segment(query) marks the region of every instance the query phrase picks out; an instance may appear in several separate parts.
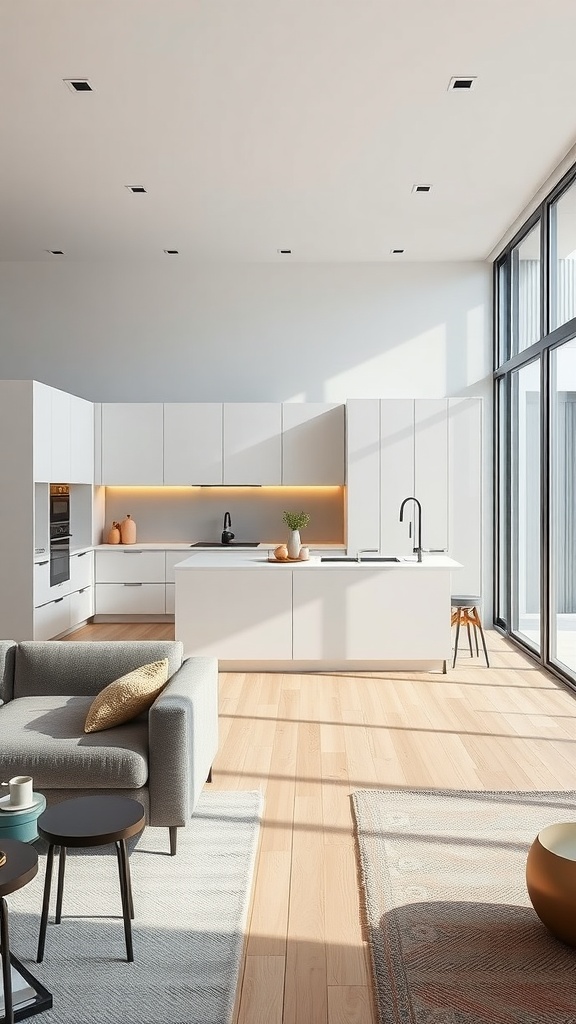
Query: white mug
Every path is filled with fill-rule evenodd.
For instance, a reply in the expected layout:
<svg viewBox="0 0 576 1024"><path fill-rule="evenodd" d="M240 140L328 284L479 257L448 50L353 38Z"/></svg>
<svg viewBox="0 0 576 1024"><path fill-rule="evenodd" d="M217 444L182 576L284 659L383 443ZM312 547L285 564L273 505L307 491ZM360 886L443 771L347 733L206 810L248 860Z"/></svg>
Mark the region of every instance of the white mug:
<svg viewBox="0 0 576 1024"><path fill-rule="evenodd" d="M9 804L15 807L30 805L33 801L33 778L30 776L15 776L6 783L1 784L4 786L9 786L10 792L10 797Z"/></svg>

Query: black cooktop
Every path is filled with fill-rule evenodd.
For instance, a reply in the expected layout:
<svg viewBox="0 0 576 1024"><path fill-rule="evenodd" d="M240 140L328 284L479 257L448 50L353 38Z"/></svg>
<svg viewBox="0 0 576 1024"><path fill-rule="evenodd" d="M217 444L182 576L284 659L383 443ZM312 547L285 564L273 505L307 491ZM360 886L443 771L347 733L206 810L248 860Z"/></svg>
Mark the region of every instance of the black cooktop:
<svg viewBox="0 0 576 1024"><path fill-rule="evenodd" d="M224 543L216 541L206 541L196 542L190 545L191 547L218 548L220 547L225 548L233 547L252 548L257 547L260 542L249 542L235 541L235 540L228 543Z"/></svg>

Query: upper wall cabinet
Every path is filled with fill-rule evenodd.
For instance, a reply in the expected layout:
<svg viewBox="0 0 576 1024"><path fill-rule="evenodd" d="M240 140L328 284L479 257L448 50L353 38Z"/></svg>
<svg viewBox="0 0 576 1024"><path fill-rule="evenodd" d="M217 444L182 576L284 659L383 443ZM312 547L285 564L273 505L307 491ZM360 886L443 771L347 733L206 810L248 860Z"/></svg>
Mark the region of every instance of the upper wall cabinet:
<svg viewBox="0 0 576 1024"><path fill-rule="evenodd" d="M281 436L282 424L281 407L280 403L233 403L223 405L223 483L235 485L279 485L282 481L281 455L282 451Z"/></svg>
<svg viewBox="0 0 576 1024"><path fill-rule="evenodd" d="M340 404L314 403L284 403L282 407L282 485L340 485L344 483L345 475L344 444L344 406Z"/></svg>
<svg viewBox="0 0 576 1024"><path fill-rule="evenodd" d="M223 408L221 403L172 403L164 405L164 484L169 485L212 484L217 485L223 483L222 454L222 436Z"/></svg>
<svg viewBox="0 0 576 1024"><path fill-rule="evenodd" d="M93 426L94 416L92 403L37 382L33 382L33 422L34 444L33 457L35 482L92 483L94 478L94 441Z"/></svg>
<svg viewBox="0 0 576 1024"><path fill-rule="evenodd" d="M103 403L101 407L101 439L102 483L106 485L132 486L149 485L162 485L164 481L163 403Z"/></svg>

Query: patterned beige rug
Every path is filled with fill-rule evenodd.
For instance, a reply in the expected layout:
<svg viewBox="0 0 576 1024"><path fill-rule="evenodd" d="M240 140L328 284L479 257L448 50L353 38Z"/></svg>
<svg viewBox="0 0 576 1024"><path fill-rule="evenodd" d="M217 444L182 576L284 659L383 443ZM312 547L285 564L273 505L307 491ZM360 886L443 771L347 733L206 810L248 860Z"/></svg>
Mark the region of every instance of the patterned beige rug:
<svg viewBox="0 0 576 1024"><path fill-rule="evenodd" d="M576 820L576 793L488 793L474 792L361 790L353 794L361 880L381 1024L576 1024L576 953L549 934L532 909L525 886L525 861L530 844L543 826L555 822Z"/></svg>

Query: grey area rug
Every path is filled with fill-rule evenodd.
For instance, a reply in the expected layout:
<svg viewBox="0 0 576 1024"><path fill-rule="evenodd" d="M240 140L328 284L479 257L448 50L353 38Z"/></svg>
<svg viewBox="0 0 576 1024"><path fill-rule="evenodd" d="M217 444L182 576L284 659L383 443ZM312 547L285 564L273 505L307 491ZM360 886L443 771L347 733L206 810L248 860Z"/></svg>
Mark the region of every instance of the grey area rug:
<svg viewBox="0 0 576 1024"><path fill-rule="evenodd" d="M576 1024L576 952L555 939L542 925L531 906L525 886L526 855L535 836L548 823L576 820L576 793L535 793L360 790L353 794L362 890L380 1020L384 1024Z"/></svg>
<svg viewBox="0 0 576 1024"><path fill-rule="evenodd" d="M126 963L116 855L113 847L68 853L62 924L54 926L55 876L52 884L53 898L44 962L35 964L46 857L41 856L38 876L28 886L8 898L12 951L53 994L54 1008L32 1019L47 1024L230 1024L233 1012L257 847L262 801L260 792L218 792L202 795L190 825L179 831L177 857L168 856L168 829L146 828L131 849L130 860L135 908L133 931L135 963Z"/></svg>

